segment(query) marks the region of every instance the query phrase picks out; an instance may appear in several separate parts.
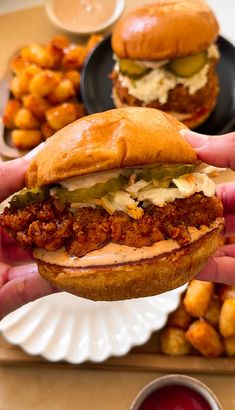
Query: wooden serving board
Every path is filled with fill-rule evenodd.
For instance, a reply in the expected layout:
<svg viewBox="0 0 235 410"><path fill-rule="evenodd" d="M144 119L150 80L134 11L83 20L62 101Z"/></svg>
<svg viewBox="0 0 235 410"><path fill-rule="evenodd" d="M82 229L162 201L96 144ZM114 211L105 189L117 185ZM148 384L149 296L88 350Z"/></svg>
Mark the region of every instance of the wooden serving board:
<svg viewBox="0 0 235 410"><path fill-rule="evenodd" d="M78 367L82 369L109 370L161 372L191 373L212 374L225 374L230 375L235 374L235 358L220 357L218 358L204 358L200 356L188 356L174 357L161 354L159 344L159 333L155 332L147 343L139 347L133 349L127 355L120 357L112 357L101 363L96 363L88 362L78 365L71 364L64 361L56 362L50 362L40 356L31 356L24 352L20 347L9 344L1 335L0 338L0 365L5 366L16 366L14 365L33 366L31 365L46 367Z"/></svg>

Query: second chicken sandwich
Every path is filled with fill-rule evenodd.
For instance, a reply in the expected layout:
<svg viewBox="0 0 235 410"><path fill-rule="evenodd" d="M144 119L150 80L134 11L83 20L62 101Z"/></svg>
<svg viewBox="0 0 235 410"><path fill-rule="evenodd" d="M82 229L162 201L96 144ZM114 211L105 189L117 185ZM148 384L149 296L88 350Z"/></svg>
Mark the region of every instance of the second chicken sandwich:
<svg viewBox="0 0 235 410"><path fill-rule="evenodd" d="M114 29L112 40L112 46L116 63L111 75L113 83L113 99L116 107L131 106L145 106L160 109L172 114L190 128L194 128L203 123L214 109L218 93L218 80L216 72L216 65L219 59L219 53L215 42L218 35L218 24L213 13L203 0L159 0L154 4L135 9L121 19Z"/></svg>

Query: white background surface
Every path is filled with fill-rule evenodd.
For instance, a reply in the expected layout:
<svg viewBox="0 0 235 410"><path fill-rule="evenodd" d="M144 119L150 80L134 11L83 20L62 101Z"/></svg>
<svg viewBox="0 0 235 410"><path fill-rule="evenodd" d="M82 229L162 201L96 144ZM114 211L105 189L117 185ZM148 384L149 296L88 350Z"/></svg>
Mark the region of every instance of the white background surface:
<svg viewBox="0 0 235 410"><path fill-rule="evenodd" d="M235 0L208 0L209 4L213 9L217 17L220 24L221 30L221 34L229 40L235 44ZM42 4L45 2L42 0L0 0L0 14L8 13L25 8L37 6ZM154 0L150 0L150 2Z"/></svg>

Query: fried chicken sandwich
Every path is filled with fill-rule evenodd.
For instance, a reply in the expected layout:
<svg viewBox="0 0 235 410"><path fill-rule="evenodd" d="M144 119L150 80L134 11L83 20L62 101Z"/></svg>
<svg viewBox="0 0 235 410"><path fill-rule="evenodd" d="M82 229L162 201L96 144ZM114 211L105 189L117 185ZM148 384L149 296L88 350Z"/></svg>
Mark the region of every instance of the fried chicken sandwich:
<svg viewBox="0 0 235 410"><path fill-rule="evenodd" d="M217 247L219 233L223 225L223 212L220 200L215 197L215 185L206 172L206 168L199 164L195 152L179 133L185 126L172 116L152 108L130 107L90 115L72 123L47 140L43 149L32 161L26 173L25 181L27 187L12 198L9 205L0 216L0 225L10 233L21 246L32 251L41 275L57 287L80 296L96 300L117 300L155 295L178 287L189 280L200 271Z"/></svg>
<svg viewBox="0 0 235 410"><path fill-rule="evenodd" d="M213 13L204 0L158 0L154 4L135 9L120 19L114 29L112 37L112 46L116 62L111 76L113 84L113 99L116 107L133 106L143 106L156 108L172 114L190 128L195 128L204 122L215 108L218 92L218 78L216 72L216 65L219 59L219 52L215 42L218 35L218 24Z"/></svg>

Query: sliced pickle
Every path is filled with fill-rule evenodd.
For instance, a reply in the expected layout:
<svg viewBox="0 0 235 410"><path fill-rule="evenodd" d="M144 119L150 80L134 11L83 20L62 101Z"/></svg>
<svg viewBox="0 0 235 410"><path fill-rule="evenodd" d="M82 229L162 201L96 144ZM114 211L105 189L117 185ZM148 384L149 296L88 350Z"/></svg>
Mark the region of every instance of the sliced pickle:
<svg viewBox="0 0 235 410"><path fill-rule="evenodd" d="M170 166L159 166L155 168L149 169L145 169L139 173L140 178L148 182L152 180L156 180L161 181L165 179L169 180L180 176L184 174L192 172L195 167L195 165L179 165L174 167Z"/></svg>
<svg viewBox="0 0 235 410"><path fill-rule="evenodd" d="M127 59L119 60L120 70L123 75L126 75L132 78L138 78L148 73L150 70L149 68L142 66L132 61Z"/></svg>
<svg viewBox="0 0 235 410"><path fill-rule="evenodd" d="M177 58L171 60L168 65L168 69L175 75L179 77L190 77L192 76L202 69L202 68L205 64L207 60L207 53L206 51L195 55L185 57Z"/></svg>
<svg viewBox="0 0 235 410"><path fill-rule="evenodd" d="M92 187L87 189L78 189L73 191L69 191L64 188L57 188L54 192L54 196L64 203L68 202L69 203L81 203L88 202L94 199L102 198L104 196L108 194L113 193L125 186L126 182L125 178L121 176L117 178L113 178L108 181L104 183L98 183Z"/></svg>
<svg viewBox="0 0 235 410"><path fill-rule="evenodd" d="M19 194L13 196L9 204L16 208L22 208L32 203L39 202L41 202L47 198L49 194L49 192L47 188L35 188L31 189L24 189L18 193Z"/></svg>

